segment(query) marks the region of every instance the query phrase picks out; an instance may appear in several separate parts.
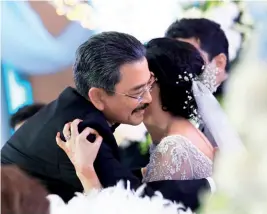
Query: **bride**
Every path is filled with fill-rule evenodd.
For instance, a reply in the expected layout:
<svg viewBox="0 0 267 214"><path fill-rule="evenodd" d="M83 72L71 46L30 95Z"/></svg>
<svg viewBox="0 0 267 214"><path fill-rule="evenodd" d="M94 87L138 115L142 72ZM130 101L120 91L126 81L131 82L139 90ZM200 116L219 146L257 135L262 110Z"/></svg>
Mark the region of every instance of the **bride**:
<svg viewBox="0 0 267 214"><path fill-rule="evenodd" d="M216 78L217 72L213 65L205 65L203 59L197 49L187 43L167 38L158 38L150 41L147 45L147 57L149 68L156 80L151 90L152 102L146 110L144 119L144 123L153 140L153 144L151 150L150 160L143 174L143 182L148 182L160 180L189 180L210 177L212 174L213 162L215 151L211 144L198 128L202 122L207 126L214 138L221 152L228 152L243 149L242 144L231 128L224 114L212 93L216 85ZM63 142L60 138L58 133L56 139L58 144L66 153L72 162L76 170L78 176L86 192L93 188L100 188L101 186L95 173L92 173L93 163L101 143L102 137L93 129L87 128L79 135L77 127L80 120L75 120L74 122L66 124L63 131L64 136L71 136L67 142ZM91 133L96 134L96 139L94 143L88 142L86 138ZM89 168L90 173L85 172Z"/></svg>

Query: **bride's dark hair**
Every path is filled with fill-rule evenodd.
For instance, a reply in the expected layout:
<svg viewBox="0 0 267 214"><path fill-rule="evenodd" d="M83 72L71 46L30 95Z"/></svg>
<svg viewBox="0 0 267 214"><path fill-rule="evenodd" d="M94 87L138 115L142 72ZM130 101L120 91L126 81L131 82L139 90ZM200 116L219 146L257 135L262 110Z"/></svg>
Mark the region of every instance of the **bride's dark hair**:
<svg viewBox="0 0 267 214"><path fill-rule="evenodd" d="M150 41L146 44L147 52L147 58L150 71L153 72L157 79L157 83L160 89L160 94L162 109L169 112L174 116L180 116L188 119L197 115L197 106L192 91L192 80L198 77L203 71L204 61L200 53L195 47L188 43L168 38L158 38Z"/></svg>

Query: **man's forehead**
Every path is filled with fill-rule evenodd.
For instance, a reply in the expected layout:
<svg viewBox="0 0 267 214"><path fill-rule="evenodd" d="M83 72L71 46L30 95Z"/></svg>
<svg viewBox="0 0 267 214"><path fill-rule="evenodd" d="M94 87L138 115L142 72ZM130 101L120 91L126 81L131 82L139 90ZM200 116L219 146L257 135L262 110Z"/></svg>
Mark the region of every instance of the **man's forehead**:
<svg viewBox="0 0 267 214"><path fill-rule="evenodd" d="M206 63L209 63L209 58L208 53L201 49L200 44L201 46L200 41L200 40L196 38L192 37L193 38L176 38L177 40L190 43L191 44L196 48L198 49L198 50L201 54L203 58Z"/></svg>
<svg viewBox="0 0 267 214"><path fill-rule="evenodd" d="M143 59L132 63L129 63L125 64L120 68L121 76L121 80L119 84L117 85L118 87L123 86L124 88L131 89L132 87L136 87L140 85L146 85L149 80L151 76L151 74L149 70L146 58Z"/></svg>

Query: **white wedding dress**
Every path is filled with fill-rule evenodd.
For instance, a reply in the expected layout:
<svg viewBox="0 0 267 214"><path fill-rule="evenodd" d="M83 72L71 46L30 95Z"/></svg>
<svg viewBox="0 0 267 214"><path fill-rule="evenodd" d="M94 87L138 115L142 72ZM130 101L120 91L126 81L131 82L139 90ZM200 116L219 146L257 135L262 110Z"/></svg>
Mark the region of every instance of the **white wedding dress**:
<svg viewBox="0 0 267 214"><path fill-rule="evenodd" d="M180 135L171 135L173 136L168 136L162 139L158 145L153 145L150 151L151 152L149 165L147 165L147 169L142 182L149 182L163 180L189 180L205 178L212 176L213 162L193 144L186 138Z"/></svg>

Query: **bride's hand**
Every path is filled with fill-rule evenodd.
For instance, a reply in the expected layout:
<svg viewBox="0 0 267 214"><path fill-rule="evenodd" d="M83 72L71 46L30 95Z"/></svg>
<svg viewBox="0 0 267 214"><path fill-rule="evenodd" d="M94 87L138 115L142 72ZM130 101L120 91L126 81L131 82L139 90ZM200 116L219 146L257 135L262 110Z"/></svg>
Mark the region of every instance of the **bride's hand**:
<svg viewBox="0 0 267 214"><path fill-rule="evenodd" d="M93 164L94 162L102 142L102 138L97 131L88 127L84 129L80 134L78 131L78 124L82 121L77 119L72 122L65 124L63 131L63 134L67 142L62 141L60 137L60 133L57 133L56 140L58 145L67 155L74 166L77 174L82 174L87 171L93 168ZM88 134L93 134L96 136L95 141L91 143L87 139Z"/></svg>

